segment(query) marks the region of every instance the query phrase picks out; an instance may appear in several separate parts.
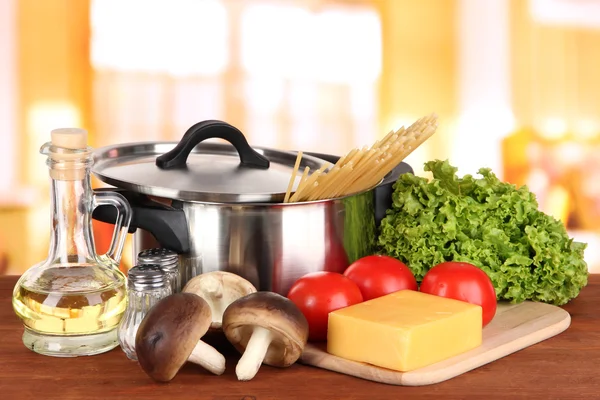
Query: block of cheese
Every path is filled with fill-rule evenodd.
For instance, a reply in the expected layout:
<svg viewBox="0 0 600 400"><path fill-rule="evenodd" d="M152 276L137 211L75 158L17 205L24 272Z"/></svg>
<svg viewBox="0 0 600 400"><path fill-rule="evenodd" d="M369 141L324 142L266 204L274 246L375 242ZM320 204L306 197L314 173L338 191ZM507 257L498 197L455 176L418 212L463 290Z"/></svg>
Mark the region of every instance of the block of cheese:
<svg viewBox="0 0 600 400"><path fill-rule="evenodd" d="M331 312L328 321L327 352L346 359L404 372L427 366L470 350L480 345L482 341L482 308L476 305L410 290L403 290L391 294Z"/></svg>

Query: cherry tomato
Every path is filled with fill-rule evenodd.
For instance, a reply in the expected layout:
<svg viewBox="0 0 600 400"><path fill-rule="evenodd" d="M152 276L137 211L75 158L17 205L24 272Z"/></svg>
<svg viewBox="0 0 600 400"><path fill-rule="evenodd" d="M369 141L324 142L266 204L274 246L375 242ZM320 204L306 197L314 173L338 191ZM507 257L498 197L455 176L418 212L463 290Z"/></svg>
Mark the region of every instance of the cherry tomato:
<svg viewBox="0 0 600 400"><path fill-rule="evenodd" d="M353 281L341 274L332 272L315 272L303 276L292 285L287 297L299 308L306 318L309 324L309 340L314 341L327 340L328 314L335 310L359 303L363 301L361 293L358 287Z"/></svg>
<svg viewBox="0 0 600 400"><path fill-rule="evenodd" d="M463 262L445 262L435 266L428 271L421 282L420 291L426 293L439 296L463 301L482 306L482 325L485 326L492 320L496 312L497 304L495 291L492 282L486 273L479 268L471 264Z"/></svg>
<svg viewBox="0 0 600 400"><path fill-rule="evenodd" d="M356 261L349 266L343 274L356 283L360 290L365 301L386 295L390 293L406 289L418 291L417 281L409 268L402 262L392 257L379 255L373 255L364 257Z"/></svg>

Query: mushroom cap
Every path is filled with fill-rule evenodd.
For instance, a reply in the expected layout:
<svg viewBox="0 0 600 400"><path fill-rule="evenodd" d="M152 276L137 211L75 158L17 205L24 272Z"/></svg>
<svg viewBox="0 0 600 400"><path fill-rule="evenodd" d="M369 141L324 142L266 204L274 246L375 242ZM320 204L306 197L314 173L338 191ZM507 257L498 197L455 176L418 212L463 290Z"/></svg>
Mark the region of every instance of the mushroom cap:
<svg viewBox="0 0 600 400"><path fill-rule="evenodd" d="M273 292L260 291L250 294L235 301L227 308L223 316L223 330L227 338L239 352L243 353L252 334L254 326L259 326L271 331L274 337L262 363L277 367L286 367L294 363L300 356L307 342L309 326L306 318L293 302L285 297Z"/></svg>
<svg viewBox="0 0 600 400"><path fill-rule="evenodd" d="M207 331L211 321L210 307L204 299L192 293L176 293L163 298L150 309L140 324L136 335L135 346L138 361L142 369L152 378L157 381L166 382L170 381L187 361L194 348Z"/></svg>
<svg viewBox="0 0 600 400"><path fill-rule="evenodd" d="M242 277L236 274L224 271L213 271L198 275L188 281L181 292L193 293L203 298L209 305L211 309L212 317L211 329L220 329L222 325L221 321L222 317L222 309L218 310L214 304L215 300L221 300L226 304L223 309L228 305L239 298L258 291L253 284Z"/></svg>

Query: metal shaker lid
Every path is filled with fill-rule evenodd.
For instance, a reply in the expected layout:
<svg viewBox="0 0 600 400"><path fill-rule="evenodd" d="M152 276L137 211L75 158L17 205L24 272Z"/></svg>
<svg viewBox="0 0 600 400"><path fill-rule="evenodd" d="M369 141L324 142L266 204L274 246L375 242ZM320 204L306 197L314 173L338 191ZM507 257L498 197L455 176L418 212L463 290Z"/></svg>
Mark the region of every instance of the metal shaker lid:
<svg viewBox="0 0 600 400"><path fill-rule="evenodd" d="M137 265L128 270L128 283L130 287L136 290L142 290L155 289L164 287L168 284L166 275L162 268L159 265L150 264L146 265Z"/></svg>
<svg viewBox="0 0 600 400"><path fill-rule="evenodd" d="M117 187L153 196L178 200L217 203L249 203L282 202L284 198L295 164L297 153L261 148L252 148L241 131L222 121L208 120L196 124L187 130L179 143L167 142L151 142L133 143L103 147L94 151L94 162L93 173L104 182ZM293 191L298 186L302 170L308 166L312 172L322 167L328 163L316 157L304 155L299 166L300 171L293 185ZM223 139L231 144L207 142L201 143L207 139Z"/></svg>
<svg viewBox="0 0 600 400"><path fill-rule="evenodd" d="M138 264L152 264L160 266L164 270L169 271L178 269L179 255L175 252L171 250L164 248L154 248L150 249L147 249L140 252L137 259Z"/></svg>

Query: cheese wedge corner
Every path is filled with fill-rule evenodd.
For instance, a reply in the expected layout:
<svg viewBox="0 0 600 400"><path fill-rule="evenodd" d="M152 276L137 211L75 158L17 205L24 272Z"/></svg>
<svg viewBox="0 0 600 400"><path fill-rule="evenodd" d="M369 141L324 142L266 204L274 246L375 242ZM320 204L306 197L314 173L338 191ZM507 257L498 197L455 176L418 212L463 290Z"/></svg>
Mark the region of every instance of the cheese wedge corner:
<svg viewBox="0 0 600 400"><path fill-rule="evenodd" d="M388 295L331 312L328 319L327 352L338 357L403 372L414 370L436 363L478 347L482 342L482 307L464 302L410 290L402 290Z"/></svg>

